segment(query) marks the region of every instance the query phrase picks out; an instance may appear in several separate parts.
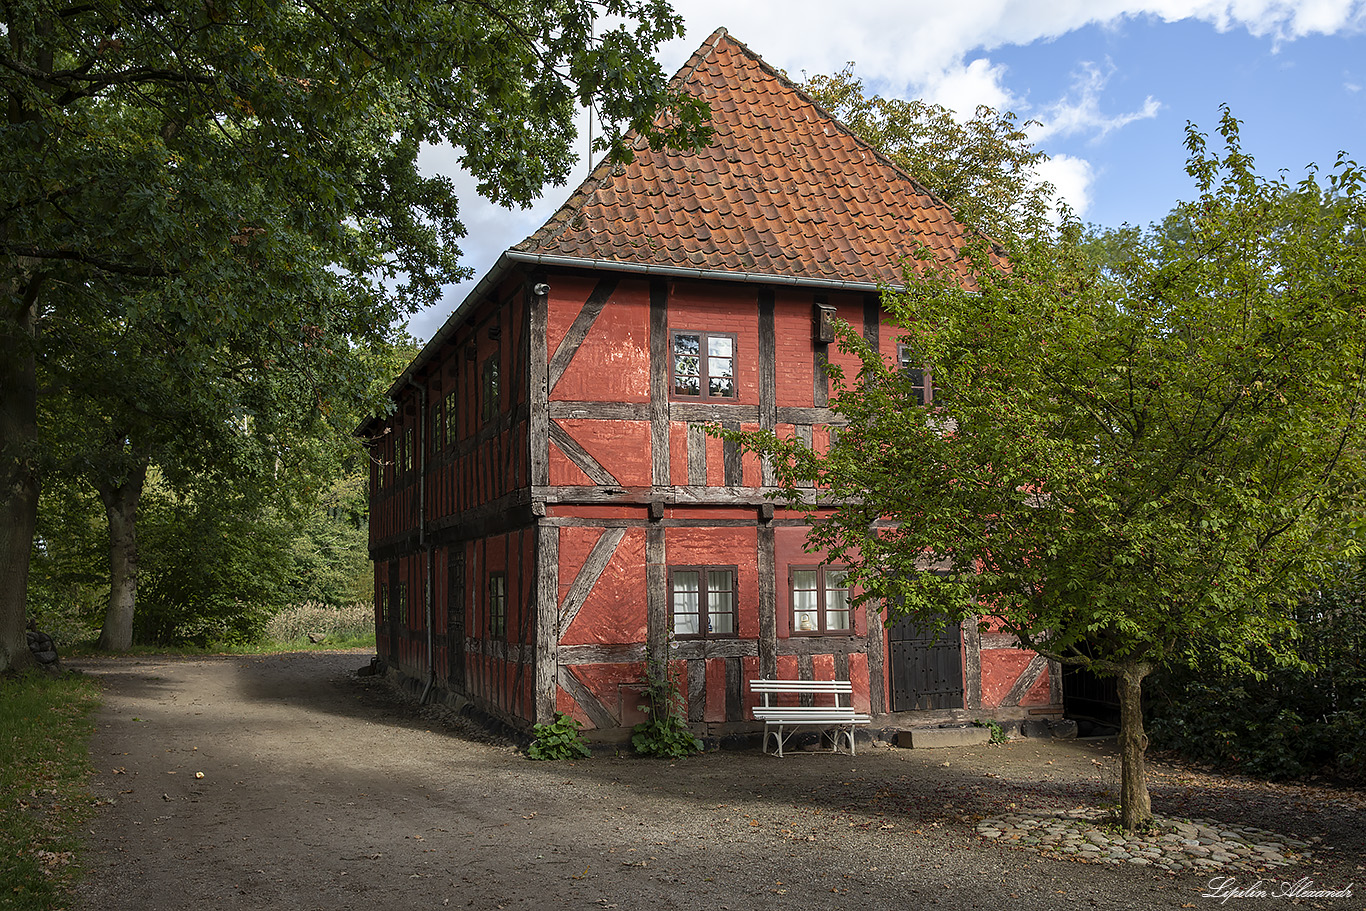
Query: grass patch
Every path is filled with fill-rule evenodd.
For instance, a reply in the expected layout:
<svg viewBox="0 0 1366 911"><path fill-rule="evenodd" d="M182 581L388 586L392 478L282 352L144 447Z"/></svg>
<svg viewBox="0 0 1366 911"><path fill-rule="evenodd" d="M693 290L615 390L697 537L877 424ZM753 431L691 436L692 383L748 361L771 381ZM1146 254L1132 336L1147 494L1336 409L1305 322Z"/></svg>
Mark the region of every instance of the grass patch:
<svg viewBox="0 0 1366 911"><path fill-rule="evenodd" d="M21 911L47 911L65 906L78 872L81 841L77 834L93 813L90 779L89 741L94 727L92 715L100 700L95 682L76 675L51 676L41 672L18 676L0 676L0 906Z"/></svg>

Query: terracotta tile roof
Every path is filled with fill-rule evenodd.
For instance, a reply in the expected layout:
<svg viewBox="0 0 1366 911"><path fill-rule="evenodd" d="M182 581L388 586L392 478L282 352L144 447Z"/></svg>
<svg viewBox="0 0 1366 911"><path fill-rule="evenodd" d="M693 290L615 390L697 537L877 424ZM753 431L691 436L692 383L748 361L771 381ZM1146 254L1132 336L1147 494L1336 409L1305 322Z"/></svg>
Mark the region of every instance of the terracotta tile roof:
<svg viewBox="0 0 1366 911"><path fill-rule="evenodd" d="M965 273L957 260L966 232L940 200L832 118L797 87L723 29L715 31L675 77L675 81L712 106L714 134L712 145L695 153L655 152L637 138L633 163L615 167L604 159L554 216L510 253L570 258L641 267L766 275L799 282L899 283L902 261L921 245Z"/></svg>

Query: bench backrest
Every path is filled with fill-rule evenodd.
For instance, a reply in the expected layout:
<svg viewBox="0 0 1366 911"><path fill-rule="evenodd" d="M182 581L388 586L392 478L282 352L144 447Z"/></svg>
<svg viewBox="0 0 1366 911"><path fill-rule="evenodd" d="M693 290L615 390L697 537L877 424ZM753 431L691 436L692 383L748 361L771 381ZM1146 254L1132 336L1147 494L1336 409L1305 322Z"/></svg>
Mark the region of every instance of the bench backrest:
<svg viewBox="0 0 1366 911"><path fill-rule="evenodd" d="M758 679L750 681L751 691L757 694L852 694L852 683L847 680L810 681L800 680L784 680Z"/></svg>

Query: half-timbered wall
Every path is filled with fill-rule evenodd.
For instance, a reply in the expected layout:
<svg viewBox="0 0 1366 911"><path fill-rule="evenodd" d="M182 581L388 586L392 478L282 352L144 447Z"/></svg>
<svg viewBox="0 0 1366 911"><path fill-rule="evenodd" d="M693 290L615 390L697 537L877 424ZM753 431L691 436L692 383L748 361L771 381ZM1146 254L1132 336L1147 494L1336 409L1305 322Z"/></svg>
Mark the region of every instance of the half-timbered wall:
<svg viewBox="0 0 1366 911"><path fill-rule="evenodd" d="M372 482L372 539L377 589L403 579L408 604L381 623L380 652L410 676L432 674L436 684L513 723L545 722L559 709L598 729L621 728L639 721L640 685L649 658L666 658L684 696L689 720L721 733L745 728L753 700L744 681L760 676L852 680L857 708L888 712L890 657L882 619L856 609L847 632L794 629L793 571L831 568L805 550L806 520L764 497L774 480L759 460L709 433L707 428L770 429L820 448L828 444L831 422L827 363L838 363L851 377L860 365L827 339L831 317L846 321L895 364L898 344L873 295L570 270L511 277L461 324L400 397L396 413L377 437ZM1047 663L967 624L962 636L960 703L965 710L1057 704ZM735 632L691 638L672 634L671 572L720 567L735 572ZM690 398L673 392L674 335L681 331L733 340L733 395ZM490 408L487 394L490 362L498 371L499 401ZM405 469L409 434L419 449ZM430 579L430 609L422 599Z"/></svg>

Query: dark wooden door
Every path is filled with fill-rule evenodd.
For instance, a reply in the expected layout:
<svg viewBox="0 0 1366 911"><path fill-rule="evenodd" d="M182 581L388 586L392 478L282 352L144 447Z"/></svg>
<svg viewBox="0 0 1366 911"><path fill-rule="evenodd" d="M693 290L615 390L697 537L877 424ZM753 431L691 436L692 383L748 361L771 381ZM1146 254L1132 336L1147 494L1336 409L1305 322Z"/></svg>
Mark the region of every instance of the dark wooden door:
<svg viewBox="0 0 1366 911"><path fill-rule="evenodd" d="M957 623L940 632L904 618L888 629L892 711L964 708L964 692L961 631Z"/></svg>
<svg viewBox="0 0 1366 911"><path fill-rule="evenodd" d="M465 688L465 572L463 548L457 545L448 552L447 608L448 612L447 624L449 667L448 680L454 691L463 693Z"/></svg>

